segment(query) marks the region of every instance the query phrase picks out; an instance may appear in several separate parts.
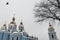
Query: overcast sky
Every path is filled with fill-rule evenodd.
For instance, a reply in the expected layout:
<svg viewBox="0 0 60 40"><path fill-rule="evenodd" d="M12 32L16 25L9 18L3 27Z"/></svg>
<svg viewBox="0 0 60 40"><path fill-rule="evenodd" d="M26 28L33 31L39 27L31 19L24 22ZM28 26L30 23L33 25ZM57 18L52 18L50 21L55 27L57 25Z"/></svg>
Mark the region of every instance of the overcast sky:
<svg viewBox="0 0 60 40"><path fill-rule="evenodd" d="M34 12L33 9L34 6L36 2L39 2L41 0L0 0L0 26L2 26L5 20L7 25L8 24L10 23L14 13L16 18L16 23L18 26L21 20L22 19L23 19L24 27L26 32L30 35L31 35L35 36L39 38L39 40L49 40L48 31L48 26L49 28L48 23L49 22L45 22L41 24L35 22L35 20L33 12ZM58 26L59 27L55 26L54 25L55 29L56 33L57 31L57 36L59 40L60 36L60 34L59 36L60 32L60 27ZM9 5L4 4L8 1L9 3Z"/></svg>

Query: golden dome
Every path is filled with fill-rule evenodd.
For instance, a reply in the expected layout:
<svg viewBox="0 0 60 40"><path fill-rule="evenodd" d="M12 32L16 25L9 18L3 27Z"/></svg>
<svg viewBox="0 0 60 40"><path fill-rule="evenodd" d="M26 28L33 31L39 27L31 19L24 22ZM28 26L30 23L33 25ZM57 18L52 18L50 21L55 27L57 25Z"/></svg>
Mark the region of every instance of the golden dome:
<svg viewBox="0 0 60 40"><path fill-rule="evenodd" d="M6 26L6 24L2 25L5 26Z"/></svg>
<svg viewBox="0 0 60 40"><path fill-rule="evenodd" d="M49 24L49 29L54 29L50 23Z"/></svg>
<svg viewBox="0 0 60 40"><path fill-rule="evenodd" d="M22 18L20 24L21 25L23 25Z"/></svg>
<svg viewBox="0 0 60 40"><path fill-rule="evenodd" d="M23 22L20 22L20 25L23 25Z"/></svg>
<svg viewBox="0 0 60 40"><path fill-rule="evenodd" d="M14 18L13 16L12 21L15 21L15 17Z"/></svg>
<svg viewBox="0 0 60 40"><path fill-rule="evenodd" d="M6 21L3 25L3 27L6 27Z"/></svg>
<svg viewBox="0 0 60 40"><path fill-rule="evenodd" d="M15 14L13 18L12 17L12 22L9 23L11 24L16 24L15 21Z"/></svg>
<svg viewBox="0 0 60 40"><path fill-rule="evenodd" d="M14 16L11 23L10 21L10 24L15 24L15 18Z"/></svg>
<svg viewBox="0 0 60 40"><path fill-rule="evenodd" d="M6 26L6 24L2 25L5 26Z"/></svg>

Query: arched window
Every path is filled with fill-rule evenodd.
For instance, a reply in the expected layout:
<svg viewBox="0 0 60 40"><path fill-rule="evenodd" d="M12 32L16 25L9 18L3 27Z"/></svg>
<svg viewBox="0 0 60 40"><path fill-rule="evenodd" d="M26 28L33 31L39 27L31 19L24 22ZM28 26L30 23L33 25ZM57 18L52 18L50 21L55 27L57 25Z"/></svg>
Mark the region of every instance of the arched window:
<svg viewBox="0 0 60 40"><path fill-rule="evenodd" d="M8 31L10 32L9 28Z"/></svg>
<svg viewBox="0 0 60 40"><path fill-rule="evenodd" d="M10 33L8 36L8 39L10 39Z"/></svg>
<svg viewBox="0 0 60 40"><path fill-rule="evenodd" d="M14 40L14 37L12 37L12 40Z"/></svg>
<svg viewBox="0 0 60 40"><path fill-rule="evenodd" d="M17 39L15 40L18 40L18 36Z"/></svg>
<svg viewBox="0 0 60 40"><path fill-rule="evenodd" d="M12 29L12 26L10 26L10 29Z"/></svg>
<svg viewBox="0 0 60 40"><path fill-rule="evenodd" d="M53 38L54 38L53 34L52 37Z"/></svg>

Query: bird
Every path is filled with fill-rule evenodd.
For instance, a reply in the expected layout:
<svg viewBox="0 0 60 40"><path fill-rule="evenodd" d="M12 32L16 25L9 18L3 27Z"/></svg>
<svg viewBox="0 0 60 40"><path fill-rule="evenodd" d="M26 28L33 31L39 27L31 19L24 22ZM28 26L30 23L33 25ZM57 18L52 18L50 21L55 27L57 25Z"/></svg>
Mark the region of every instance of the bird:
<svg viewBox="0 0 60 40"><path fill-rule="evenodd" d="M9 2L6 2L6 5L9 5Z"/></svg>

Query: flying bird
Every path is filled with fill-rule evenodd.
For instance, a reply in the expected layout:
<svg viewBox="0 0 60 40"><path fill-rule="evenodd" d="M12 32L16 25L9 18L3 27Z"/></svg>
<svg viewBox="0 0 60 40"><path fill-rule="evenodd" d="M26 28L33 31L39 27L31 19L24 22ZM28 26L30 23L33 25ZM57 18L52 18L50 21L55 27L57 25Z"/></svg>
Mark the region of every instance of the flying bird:
<svg viewBox="0 0 60 40"><path fill-rule="evenodd" d="M9 2L6 2L6 5L9 5Z"/></svg>

